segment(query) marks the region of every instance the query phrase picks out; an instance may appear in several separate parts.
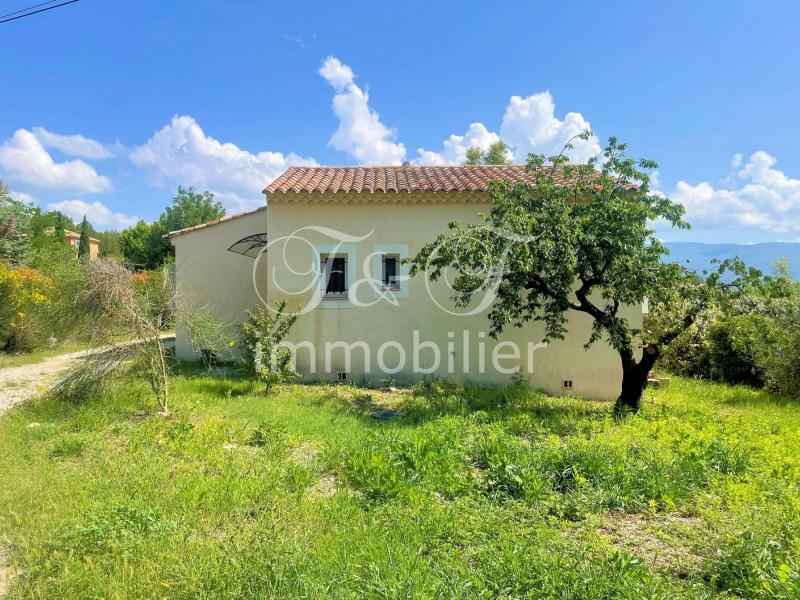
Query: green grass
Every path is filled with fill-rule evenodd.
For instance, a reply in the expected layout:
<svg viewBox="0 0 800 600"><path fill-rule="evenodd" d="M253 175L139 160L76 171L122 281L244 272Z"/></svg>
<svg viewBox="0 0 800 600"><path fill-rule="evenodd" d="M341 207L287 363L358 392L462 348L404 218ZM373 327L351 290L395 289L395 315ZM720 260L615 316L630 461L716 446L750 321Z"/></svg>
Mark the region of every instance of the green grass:
<svg viewBox="0 0 800 600"><path fill-rule="evenodd" d="M38 363L52 357L64 354L86 350L90 346L84 343L68 343L61 344L54 348L42 349L30 352L8 353L0 352L0 368L14 367Z"/></svg>
<svg viewBox="0 0 800 600"><path fill-rule="evenodd" d="M336 386L287 386L264 398L250 382L188 370L173 383L173 418L159 418L144 384L127 381L79 406L44 400L18 407L0 420L0 550L23 573L9 589L10 598L297 598L612 598L799 597L800 469L800 403L745 389L677 379L669 389L650 393L642 415L615 422L608 403L553 397L521 388L480 390L442 384L395 393ZM370 411L389 405L408 415L397 422L369 418Z"/></svg>

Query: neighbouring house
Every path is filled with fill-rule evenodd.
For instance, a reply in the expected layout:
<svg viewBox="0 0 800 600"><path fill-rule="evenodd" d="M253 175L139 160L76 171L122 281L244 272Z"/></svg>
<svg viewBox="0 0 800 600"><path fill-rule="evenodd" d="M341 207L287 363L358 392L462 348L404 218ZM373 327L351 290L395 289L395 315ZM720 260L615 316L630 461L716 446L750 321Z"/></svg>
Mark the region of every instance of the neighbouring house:
<svg viewBox="0 0 800 600"><path fill-rule="evenodd" d="M529 177L522 166L479 166L433 167L404 166L400 167L297 167L289 169L265 188L266 204L258 209L167 234L176 251L175 272L179 294L192 306L209 308L228 325L232 341L247 309L284 299L301 313L289 337L295 351L297 368L306 380L395 381L402 383L436 379L492 384L509 382L516 374L553 393L569 393L598 399L617 396L621 377L618 353L602 342L584 350L592 326L589 316L572 312L566 339L541 345L542 329L537 323L510 329L495 341L489 337L487 313L491 298L478 299L468 310L455 308L447 281L430 282L423 274L410 278L405 260L446 230L450 221L481 223L480 213L489 211L488 182L499 179L520 180ZM177 354L182 360L199 356L180 321L177 326ZM626 315L634 328L642 325L642 306L628 307Z"/></svg>
<svg viewBox="0 0 800 600"><path fill-rule="evenodd" d="M77 254L80 241L80 234L70 230L64 230L64 244L74 249ZM90 237L89 250L89 256L90 260L96 260L99 255L100 240ZM55 236L55 227L49 227L44 230L45 235L51 236Z"/></svg>
<svg viewBox="0 0 800 600"><path fill-rule="evenodd" d="M77 253L80 241L80 234L70 230L64 230L64 240L66 245L75 249L76 253ZM97 259L99 255L99 248L100 242L98 239L89 237L89 259L93 261Z"/></svg>

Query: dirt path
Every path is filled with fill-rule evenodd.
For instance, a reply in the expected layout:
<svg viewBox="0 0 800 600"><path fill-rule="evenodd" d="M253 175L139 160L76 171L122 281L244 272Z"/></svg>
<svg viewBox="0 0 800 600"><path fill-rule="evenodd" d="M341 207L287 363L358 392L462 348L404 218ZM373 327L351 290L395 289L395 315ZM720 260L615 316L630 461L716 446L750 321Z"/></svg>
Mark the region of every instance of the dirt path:
<svg viewBox="0 0 800 600"><path fill-rule="evenodd" d="M0 415L16 404L30 398L47 387L50 382L57 374L74 365L87 351L79 351L49 358L37 363L0 369Z"/></svg>
<svg viewBox="0 0 800 600"><path fill-rule="evenodd" d="M77 363L81 358L86 356L87 350L52 357L36 363L14 367L0 368L0 415L15 405L28 399L47 388L56 375ZM166 335L161 338L168 344L174 339L174 335Z"/></svg>

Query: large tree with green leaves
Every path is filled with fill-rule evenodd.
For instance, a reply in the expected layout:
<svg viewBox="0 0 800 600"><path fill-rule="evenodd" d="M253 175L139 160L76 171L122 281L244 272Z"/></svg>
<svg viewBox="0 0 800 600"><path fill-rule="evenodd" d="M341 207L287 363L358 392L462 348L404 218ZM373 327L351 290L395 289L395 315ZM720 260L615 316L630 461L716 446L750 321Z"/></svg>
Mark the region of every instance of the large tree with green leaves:
<svg viewBox="0 0 800 600"><path fill-rule="evenodd" d="M510 152L508 146L501 140L490 145L488 149L484 151L477 147L472 147L467 150L465 161L465 165L507 165L511 163L510 156Z"/></svg>
<svg viewBox="0 0 800 600"><path fill-rule="evenodd" d="M601 163L593 159L582 165L569 164L566 156L571 144L557 157L530 155L526 168L534 183L498 181L490 183L491 211L482 225L450 224L451 231L424 247L412 261L412 275L425 271L435 281L448 269L455 269L454 302L465 307L481 292L495 295L488 315L491 335L497 336L508 326L520 326L530 321L543 323L545 340L562 339L567 332L569 312L591 316L593 329L585 347L605 338L619 354L622 368L622 383L616 409L637 411L651 369L659 355L660 349L692 322L714 282L702 282L679 265L661 260L668 251L655 235L650 224L659 219L677 228L686 228L683 207L658 194L650 193L647 171L657 166L654 161L626 157L626 145L611 137ZM674 308L657 335L650 335L628 321L626 307L642 305L647 300Z"/></svg>
<svg viewBox="0 0 800 600"><path fill-rule="evenodd" d="M170 206L166 207L159 219L159 223L169 232L219 219L225 216L225 210L221 203L214 200L214 194L208 191L197 193L193 187L186 188L179 186Z"/></svg>
<svg viewBox="0 0 800 600"><path fill-rule="evenodd" d="M156 222L149 224L144 221L122 231L119 240L120 251L128 264L138 268L151 269L160 267L175 252L170 243L161 237L166 233L212 221L225 216L225 210L221 203L215 201L213 193L206 191L198 193L192 187L186 188L179 186L170 206L165 209Z"/></svg>

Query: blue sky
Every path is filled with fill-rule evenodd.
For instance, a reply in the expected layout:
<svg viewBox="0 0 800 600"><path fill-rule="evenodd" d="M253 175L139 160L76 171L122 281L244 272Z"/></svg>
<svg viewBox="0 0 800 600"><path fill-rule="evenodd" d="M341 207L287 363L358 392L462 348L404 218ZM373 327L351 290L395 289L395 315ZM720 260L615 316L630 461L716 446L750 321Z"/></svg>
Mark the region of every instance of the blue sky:
<svg viewBox="0 0 800 600"><path fill-rule="evenodd" d="M383 164L404 161L456 163L469 145L485 145L500 137L511 144L518 161L530 150L550 152L575 130L590 124L599 139L576 149L579 160L593 154L610 134L629 142L633 154L658 160L658 189L685 204L695 228L689 233L659 232L667 240L750 242L776 240L800 241L800 118L799 2L540 3L522 2L287 3L126 0L82 0L74 4L0 26L0 174L19 197L61 208L78 219L85 211L98 228L122 227L136 218L155 219L179 183L213 190L232 212L264 202L259 190L289 164ZM2 0L2 15L37 2Z"/></svg>

